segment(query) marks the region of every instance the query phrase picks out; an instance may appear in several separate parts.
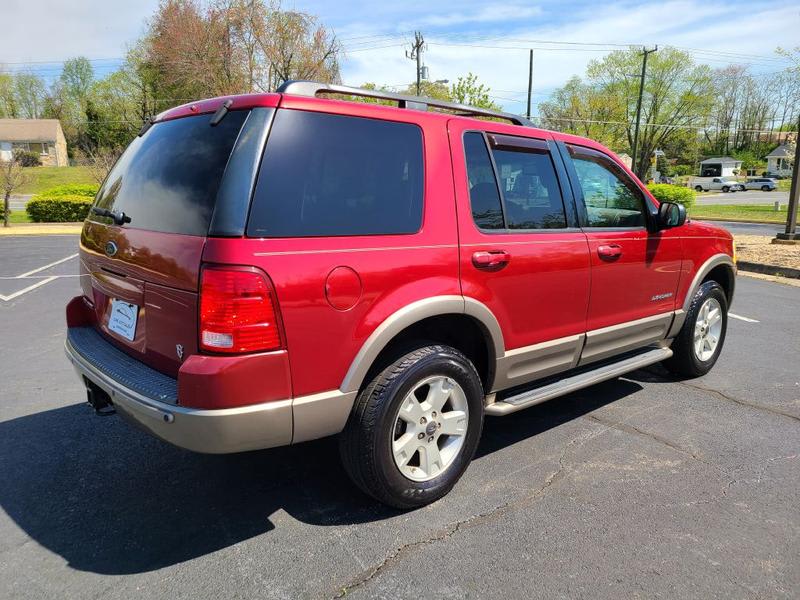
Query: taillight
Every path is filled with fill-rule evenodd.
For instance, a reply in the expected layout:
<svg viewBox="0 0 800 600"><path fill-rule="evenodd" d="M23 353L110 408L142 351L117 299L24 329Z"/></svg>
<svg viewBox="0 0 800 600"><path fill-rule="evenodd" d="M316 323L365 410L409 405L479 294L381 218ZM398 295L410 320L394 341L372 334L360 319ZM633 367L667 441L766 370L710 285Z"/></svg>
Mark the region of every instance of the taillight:
<svg viewBox="0 0 800 600"><path fill-rule="evenodd" d="M273 350L282 347L280 327L278 321L274 291L270 283L264 275L254 270L207 267L202 270L200 289L200 348L207 351L229 353L236 353Z"/></svg>

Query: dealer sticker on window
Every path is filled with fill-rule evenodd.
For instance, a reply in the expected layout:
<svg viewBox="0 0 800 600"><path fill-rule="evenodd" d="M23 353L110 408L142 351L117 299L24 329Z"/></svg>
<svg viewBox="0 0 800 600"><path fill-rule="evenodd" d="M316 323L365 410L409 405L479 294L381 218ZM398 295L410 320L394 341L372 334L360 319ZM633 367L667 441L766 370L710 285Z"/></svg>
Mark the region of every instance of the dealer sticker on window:
<svg viewBox="0 0 800 600"><path fill-rule="evenodd" d="M121 300L113 299L111 302L111 310L108 323L108 329L118 334L129 341L134 341L139 306Z"/></svg>

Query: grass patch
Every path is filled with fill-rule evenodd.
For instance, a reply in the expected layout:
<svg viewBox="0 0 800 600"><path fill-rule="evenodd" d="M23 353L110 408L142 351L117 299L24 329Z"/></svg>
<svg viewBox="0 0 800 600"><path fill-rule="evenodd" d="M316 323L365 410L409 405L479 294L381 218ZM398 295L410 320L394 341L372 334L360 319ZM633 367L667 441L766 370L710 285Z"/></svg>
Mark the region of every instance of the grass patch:
<svg viewBox="0 0 800 600"><path fill-rule="evenodd" d="M88 167L84 166L56 167L43 166L25 168L24 172L30 177L30 181L15 191L14 194L37 194L49 188L62 185L83 184L96 184Z"/></svg>
<svg viewBox="0 0 800 600"><path fill-rule="evenodd" d="M779 211L775 211L772 205L696 205L689 210L689 214L692 218L699 219L710 218L724 220L739 220L762 221L773 223L785 223L787 218L787 208L784 204Z"/></svg>
<svg viewBox="0 0 800 600"><path fill-rule="evenodd" d="M791 183L791 179L782 179L777 181L777 189L780 191L784 191L788 192L790 191Z"/></svg>
<svg viewBox="0 0 800 600"><path fill-rule="evenodd" d="M13 224L18 223L26 223L31 222L30 219L25 211L11 211L9 215L9 223ZM2 220L0 217L0 224L2 224Z"/></svg>

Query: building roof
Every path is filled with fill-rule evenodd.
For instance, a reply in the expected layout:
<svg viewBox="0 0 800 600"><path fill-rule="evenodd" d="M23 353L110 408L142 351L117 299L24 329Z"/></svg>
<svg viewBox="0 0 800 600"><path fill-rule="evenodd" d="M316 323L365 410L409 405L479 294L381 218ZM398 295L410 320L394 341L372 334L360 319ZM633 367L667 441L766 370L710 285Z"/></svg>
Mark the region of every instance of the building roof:
<svg viewBox="0 0 800 600"><path fill-rule="evenodd" d="M768 154L766 158L772 157L781 158L791 158L786 144L782 144L776 148L770 153Z"/></svg>
<svg viewBox="0 0 800 600"><path fill-rule="evenodd" d="M0 141L15 142L54 142L58 138L58 134L61 129L60 121L56 119L0 119Z"/></svg>
<svg viewBox="0 0 800 600"><path fill-rule="evenodd" d="M703 160L700 164L715 163L741 163L742 161L736 159L731 157L714 157Z"/></svg>

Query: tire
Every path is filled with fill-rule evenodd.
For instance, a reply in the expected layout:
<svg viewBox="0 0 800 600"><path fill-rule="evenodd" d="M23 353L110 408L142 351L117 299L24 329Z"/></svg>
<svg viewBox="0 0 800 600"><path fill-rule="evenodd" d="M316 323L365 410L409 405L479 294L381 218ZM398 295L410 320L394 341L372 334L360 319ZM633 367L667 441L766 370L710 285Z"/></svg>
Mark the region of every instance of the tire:
<svg viewBox="0 0 800 600"><path fill-rule="evenodd" d="M763 185L761 188L761 189L763 192L767 192L771 191L771 188L768 186L767 185Z"/></svg>
<svg viewBox="0 0 800 600"><path fill-rule="evenodd" d="M723 193L727 193L729 192L731 188L728 186L723 186L721 189L721 190Z"/></svg>
<svg viewBox="0 0 800 600"><path fill-rule="evenodd" d="M697 193L703 192L703 190L702 186L698 185L694 188Z"/></svg>
<svg viewBox="0 0 800 600"><path fill-rule="evenodd" d="M474 366L461 352L451 347L437 344L421 347L407 353L382 370L360 391L339 442L340 452L345 470L354 483L364 492L383 503L401 509L411 509L431 503L447 494L457 482L471 461L480 439L483 420L483 387ZM463 433L446 435L448 413L452 414L449 428L459 428ZM443 402L438 413L430 408L438 404L437 398ZM409 447L407 454L399 451L396 459L395 448ZM439 462L429 458L426 448L430 448L430 456L439 456ZM425 415L425 423L416 415ZM400 416L401 406L406 416Z"/></svg>
<svg viewBox="0 0 800 600"><path fill-rule="evenodd" d="M690 378L698 377L707 374L717 361L725 341L728 319L728 307L727 298L722 287L716 281L707 281L702 284L692 300L683 325L672 345L673 356L662 363L671 372L677 375ZM718 331L714 325L703 329L701 325L705 319L705 306L710 306L709 315L717 306L720 312L718 321L714 322L721 324ZM696 331L709 343L702 346L702 352L698 353ZM711 337L718 339L709 352Z"/></svg>

